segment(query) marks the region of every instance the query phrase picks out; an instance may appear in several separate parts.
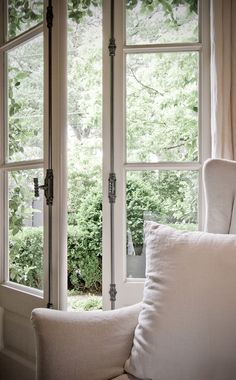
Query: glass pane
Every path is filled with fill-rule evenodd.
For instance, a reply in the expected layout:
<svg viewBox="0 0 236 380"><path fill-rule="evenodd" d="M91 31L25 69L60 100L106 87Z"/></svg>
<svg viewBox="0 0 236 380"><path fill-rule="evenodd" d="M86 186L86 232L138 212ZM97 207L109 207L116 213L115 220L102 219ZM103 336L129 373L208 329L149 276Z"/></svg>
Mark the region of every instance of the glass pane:
<svg viewBox="0 0 236 380"><path fill-rule="evenodd" d="M127 277L145 277L145 248L143 244L143 226L145 220L150 220L171 226L178 229L191 230L196 230L198 227L198 172L194 171L182 171L172 170L170 171L160 170L158 171L142 171L128 172L126 182L126 201L127 223Z"/></svg>
<svg viewBox="0 0 236 380"><path fill-rule="evenodd" d="M8 0L8 38L12 38L28 30L39 23L43 21L43 0L27 0L29 1L21 0Z"/></svg>
<svg viewBox="0 0 236 380"><path fill-rule="evenodd" d="M126 91L127 159L130 162L186 161L198 161L198 53L194 52L187 53L163 53L141 54L131 54L127 56Z"/></svg>
<svg viewBox="0 0 236 380"><path fill-rule="evenodd" d="M101 304L102 272L102 9L100 0L96 6L91 3L79 7L71 2L68 3L68 149L68 267L68 287L69 291L68 304L69 310L100 308Z"/></svg>
<svg viewBox="0 0 236 380"><path fill-rule="evenodd" d="M149 0L139 0L135 1L131 0L126 0L126 43L131 45L140 44L180 43L187 42L194 42L198 41L198 1L183 0L175 1L169 0L165 1Z"/></svg>
<svg viewBox="0 0 236 380"><path fill-rule="evenodd" d="M8 60L8 157L9 161L16 161L38 159L43 158L43 36L38 36L32 40L10 51L7 56Z"/></svg>
<svg viewBox="0 0 236 380"><path fill-rule="evenodd" d="M42 289L43 265L43 196L42 191L39 198L34 198L33 187L33 177L39 177L39 183L43 183L43 169L33 169L28 170L13 171L8 174L8 187L9 209L8 213L9 223L9 280L23 285L38 289Z"/></svg>

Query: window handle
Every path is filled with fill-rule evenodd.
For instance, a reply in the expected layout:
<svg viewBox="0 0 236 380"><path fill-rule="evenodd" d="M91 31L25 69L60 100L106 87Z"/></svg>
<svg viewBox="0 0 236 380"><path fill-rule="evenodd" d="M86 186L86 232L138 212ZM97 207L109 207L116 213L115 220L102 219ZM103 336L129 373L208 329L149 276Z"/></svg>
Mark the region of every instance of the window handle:
<svg viewBox="0 0 236 380"><path fill-rule="evenodd" d="M44 180L44 184L43 185L39 185L38 178L33 178L34 184L34 193L35 197L39 197L39 191L40 189L44 190L44 193L46 200L47 205L52 205L53 203L53 170L51 169L47 169L46 174L46 176Z"/></svg>

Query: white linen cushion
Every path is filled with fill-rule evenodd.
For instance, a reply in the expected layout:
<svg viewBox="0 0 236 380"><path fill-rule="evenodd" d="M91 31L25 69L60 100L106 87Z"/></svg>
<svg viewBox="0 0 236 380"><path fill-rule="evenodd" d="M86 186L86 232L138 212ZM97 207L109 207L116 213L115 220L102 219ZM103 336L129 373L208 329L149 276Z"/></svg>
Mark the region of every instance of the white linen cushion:
<svg viewBox="0 0 236 380"><path fill-rule="evenodd" d="M148 379L157 380L236 380L236 235L213 234L202 232L183 232L152 222L147 222L145 226L145 234L147 261L146 277L142 307L135 333L133 346L130 358L126 361L125 370L129 373L144 380Z"/></svg>

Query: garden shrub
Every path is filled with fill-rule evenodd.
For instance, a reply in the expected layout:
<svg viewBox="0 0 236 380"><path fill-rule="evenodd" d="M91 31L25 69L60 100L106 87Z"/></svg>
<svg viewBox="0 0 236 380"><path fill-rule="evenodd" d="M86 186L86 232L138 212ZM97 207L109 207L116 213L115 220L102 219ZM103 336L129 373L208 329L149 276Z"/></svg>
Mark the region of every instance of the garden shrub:
<svg viewBox="0 0 236 380"><path fill-rule="evenodd" d="M86 292L101 292L102 284L102 195L100 190L94 187L82 198L78 212L74 215L73 219L76 225L68 225L68 288ZM134 246L142 246L143 242L143 234L144 212L150 213L153 217L157 216L159 222L164 209L164 213L168 218L168 224L178 225L186 229L195 229L194 218L194 212L183 210L180 214L176 216L174 211L174 204L169 205L169 201L173 202L172 197L173 193L176 192L175 200L178 199L181 206L186 203L184 197L186 191L179 186L178 178L172 181L171 194L168 193L169 184L166 178L158 183L152 183L152 176L148 174L145 178L137 176L130 177L127 183L127 211L128 227L131 232ZM10 280L18 283L36 288L42 288L42 228L22 227L24 228L15 235L10 237ZM182 219L187 215L186 221ZM187 204L189 208L190 200Z"/></svg>
<svg viewBox="0 0 236 380"><path fill-rule="evenodd" d="M101 192L96 190L88 193L86 197L83 198L76 220L77 226L68 226L68 265L69 287L73 287L77 289L81 289L92 291L101 291L102 283L102 196Z"/></svg>
<svg viewBox="0 0 236 380"><path fill-rule="evenodd" d="M43 233L42 228L25 227L15 235L11 234L9 240L9 246L10 250L9 257L9 265L10 269L9 272L10 280L17 283L39 289L42 289L43 263Z"/></svg>
<svg viewBox="0 0 236 380"><path fill-rule="evenodd" d="M68 226L68 285L69 289L73 289L92 292L96 291L97 292L101 291L102 281L102 263L101 257L97 256L97 252L93 248L88 250L88 245L84 242L84 238L80 231L78 226ZM90 245L92 246L92 242Z"/></svg>
<svg viewBox="0 0 236 380"><path fill-rule="evenodd" d="M82 223L81 227L77 226L68 226L68 280L69 288L73 288L82 291L101 292L102 283L101 230L102 232L101 221L99 225L90 220L88 231ZM10 237L10 280L26 286L42 289L42 254L43 248L42 237L43 239L42 229L29 227L25 227L15 235ZM92 205L90 208L92 215ZM86 217L91 217L91 214Z"/></svg>
<svg viewBox="0 0 236 380"><path fill-rule="evenodd" d="M127 185L126 197L127 205L127 221L128 227L131 233L134 247L138 247L143 245L143 235L144 213L147 212L155 212L159 211L160 205L159 207L157 192L154 191L151 185L148 181L144 181L143 178L134 178L128 180Z"/></svg>

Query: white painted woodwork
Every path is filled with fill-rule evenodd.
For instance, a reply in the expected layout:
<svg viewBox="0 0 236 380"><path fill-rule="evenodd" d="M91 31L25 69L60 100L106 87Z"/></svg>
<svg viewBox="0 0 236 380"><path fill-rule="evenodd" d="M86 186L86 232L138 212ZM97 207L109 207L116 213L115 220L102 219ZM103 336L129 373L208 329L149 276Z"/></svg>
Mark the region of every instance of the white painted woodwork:
<svg viewBox="0 0 236 380"><path fill-rule="evenodd" d="M126 231L125 178L127 170L174 169L178 169L199 170L199 229L202 229L204 218L204 208L202 184L201 171L202 165L206 158L210 158L210 116L209 112L210 106L210 59L209 36L209 1L200 0L199 25L199 43L156 45L146 45L130 46L124 44L125 38L124 34L125 32L125 1L115 1L115 37L117 48L114 62L115 78L114 110L115 152L115 171L117 178L117 193L116 202L114 207L115 211L115 281L117 289L117 293L116 308L141 301L144 283L144 279L127 278L126 273ZM200 58L199 77L199 103L200 107L199 118L199 162L177 163L166 162L152 163L126 163L125 140L125 61L126 54L131 53L163 52L172 51L199 51ZM109 308L106 292L109 287L108 281L109 277L107 271L103 278L104 290L104 305ZM109 247L104 247L103 259L105 269L110 270L106 263L109 258ZM108 120L104 118L104 124L105 132L109 133ZM109 231L108 221L104 220L104 234ZM104 206L106 215L108 215L107 207L106 203ZM109 64L106 59L107 66L109 71Z"/></svg>
<svg viewBox="0 0 236 380"><path fill-rule="evenodd" d="M67 56L66 52L67 38L66 30L67 20L67 0L53 0L53 10L54 14L52 35L53 41L53 152L54 186L53 227L53 268L52 301L55 308L65 309L66 305L67 272L66 261L66 179L66 146L67 108L66 93L67 89L66 78L66 66ZM32 289L9 282L5 268L7 263L4 258L5 240L5 229L4 216L0 215L0 307L0 379L17 380L33 380L35 376L35 347L33 331L30 319L32 309L38 307L46 307L48 300L47 249L48 245L46 232L44 244L45 249L44 292ZM44 30L45 77L44 86L45 91L44 98L44 149L45 155L44 160L4 163L4 130L0 127L0 182L0 208L4 210L4 195L3 182L5 170L36 168L40 167L47 168L47 135L48 113L47 102L48 98L47 61L48 54L47 49L47 29L46 22L17 37L3 45L3 36L0 36L0 64L3 68L4 52L22 42L26 41ZM3 115L4 105L4 85L3 70L0 70L0 102L1 126L4 125ZM47 210L45 205L44 217L45 221L45 233L47 225ZM2 3L1 2L0 15L2 21L4 18ZM47 6L47 0L44 5Z"/></svg>

